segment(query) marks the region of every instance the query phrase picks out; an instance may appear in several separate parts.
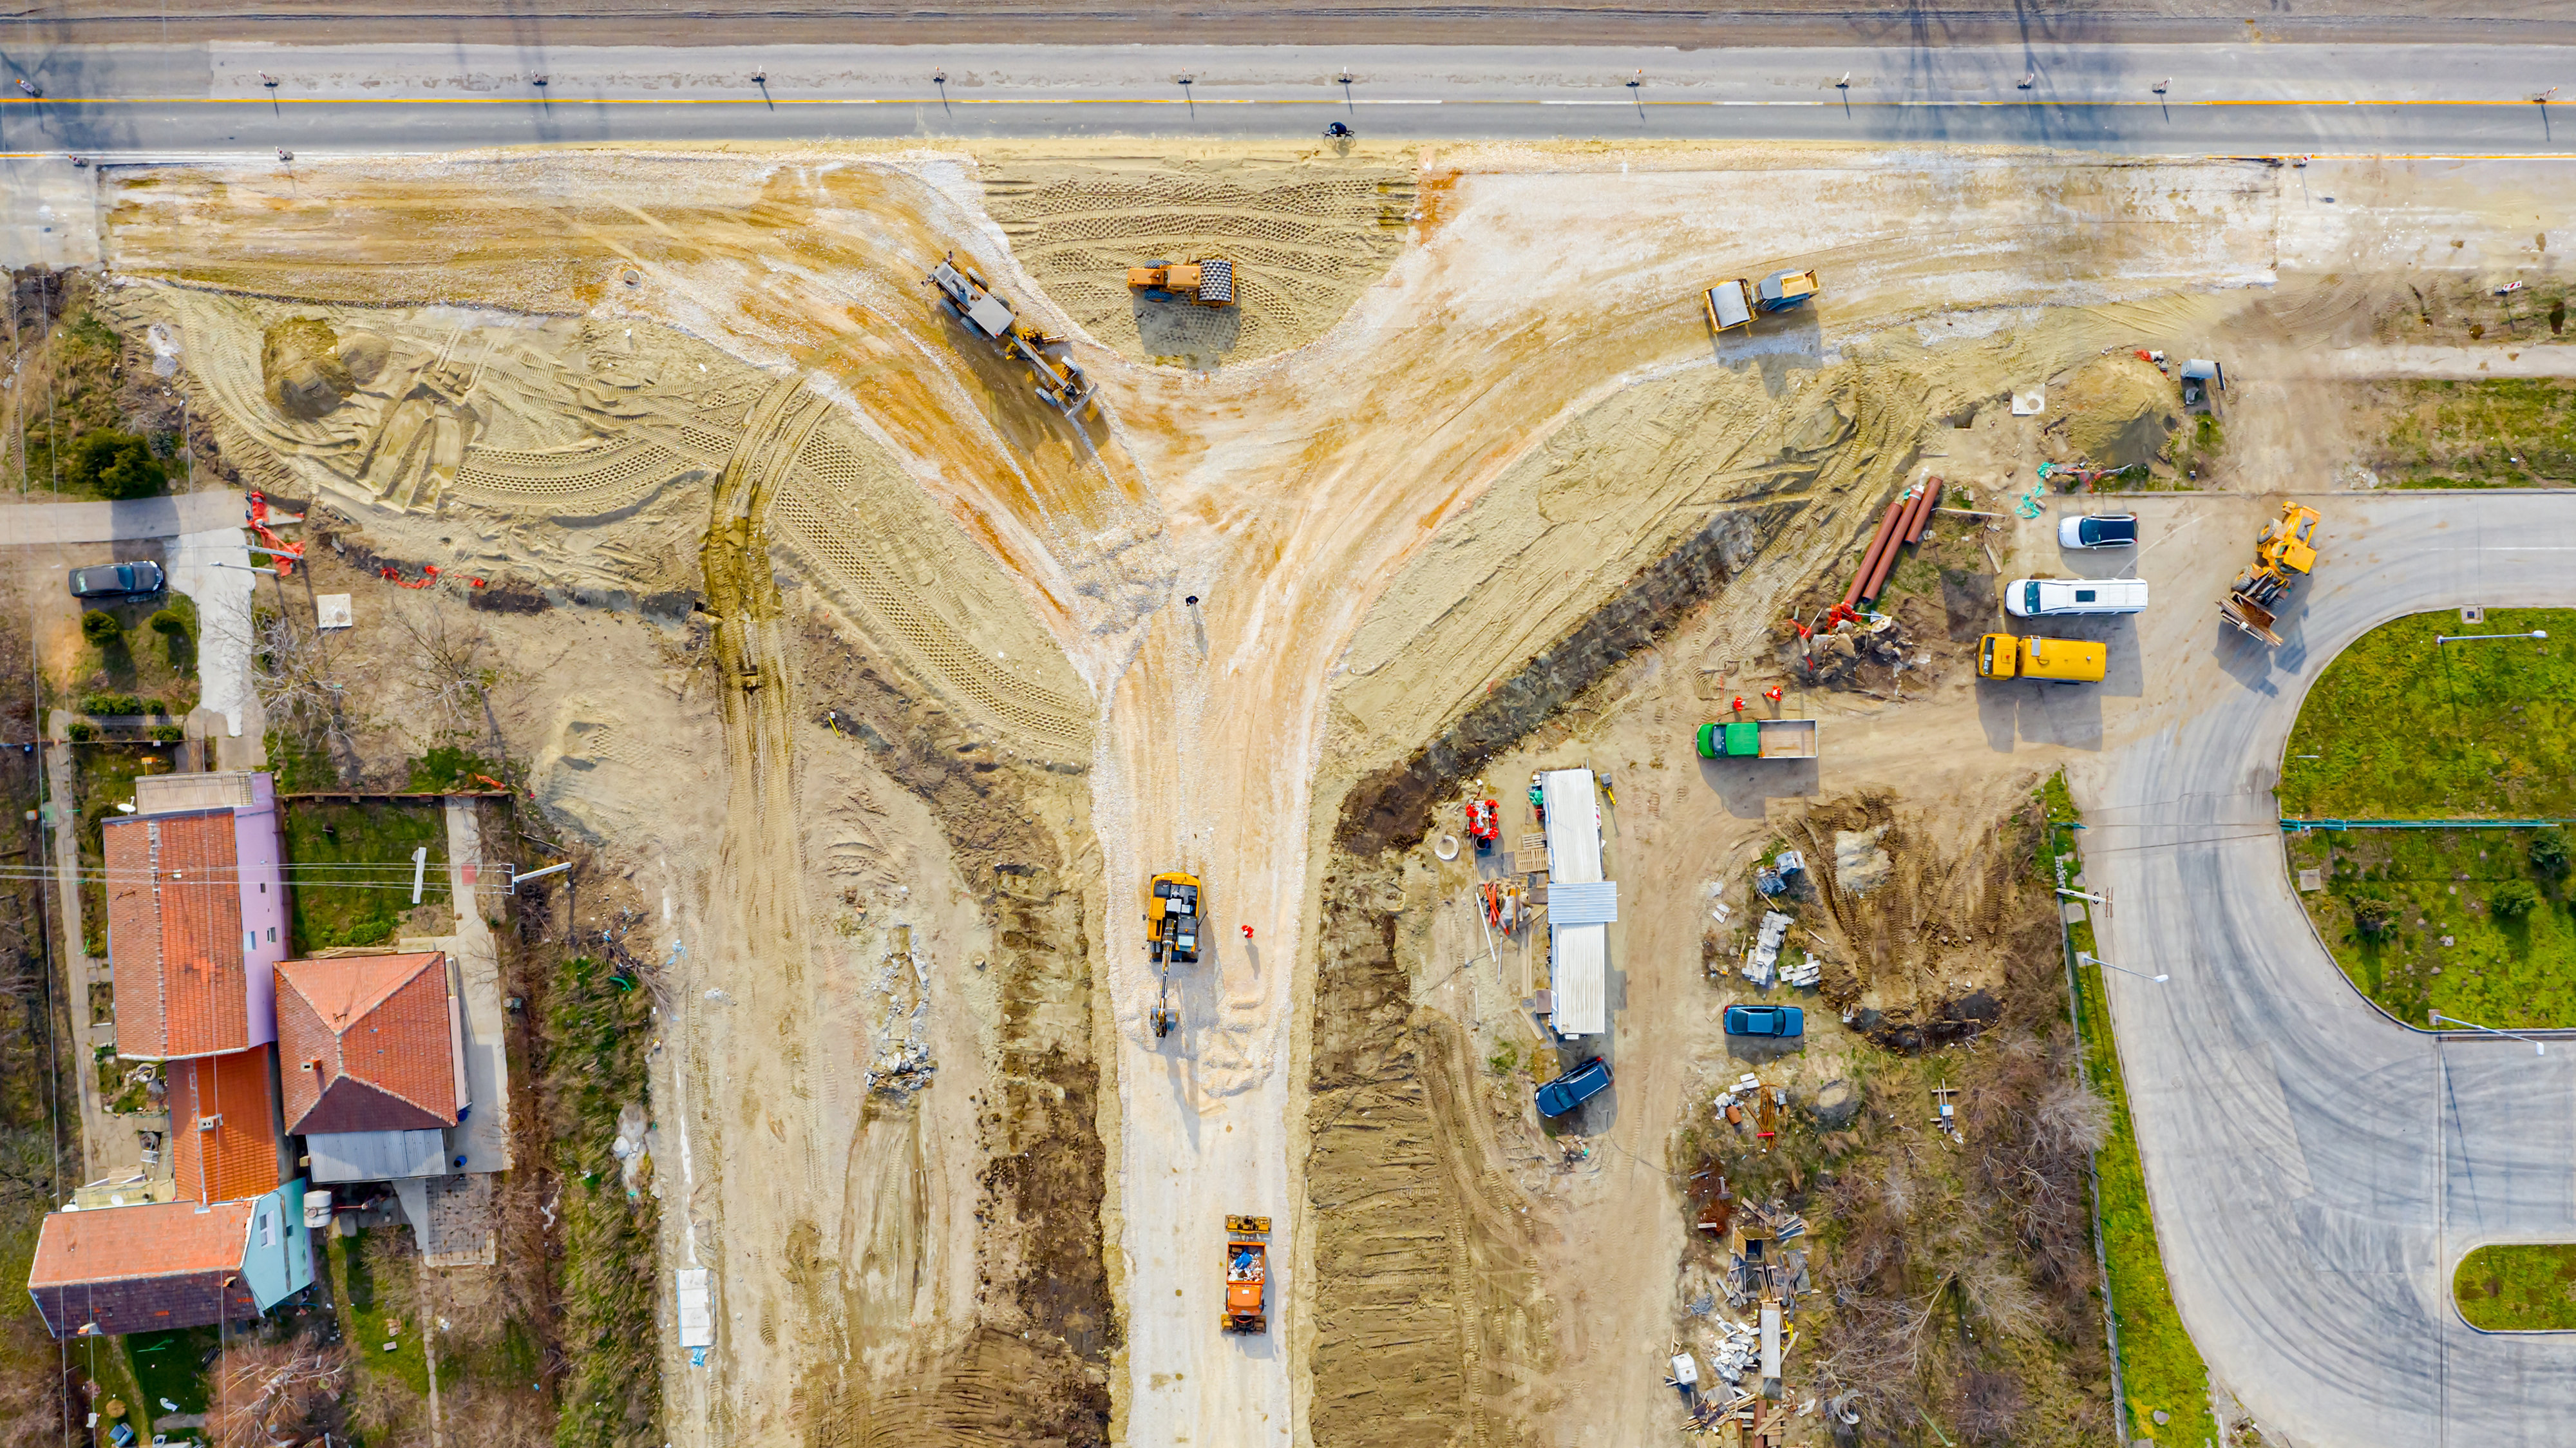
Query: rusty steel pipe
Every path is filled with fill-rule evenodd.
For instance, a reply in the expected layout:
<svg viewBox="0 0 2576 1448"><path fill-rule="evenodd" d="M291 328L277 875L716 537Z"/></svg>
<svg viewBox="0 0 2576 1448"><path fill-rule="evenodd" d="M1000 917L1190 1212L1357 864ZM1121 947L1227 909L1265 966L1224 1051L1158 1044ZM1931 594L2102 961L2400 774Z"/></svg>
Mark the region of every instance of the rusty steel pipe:
<svg viewBox="0 0 2576 1448"><path fill-rule="evenodd" d="M1900 501L1901 510L1896 526L1859 595L1862 600L1875 600L1899 560L1900 549L1910 540L1910 531L1915 513L1920 508L1924 496L1919 487Z"/></svg>
<svg viewBox="0 0 2576 1448"><path fill-rule="evenodd" d="M1852 583L1839 607L1843 612L1852 609L1858 601L1876 563L1883 554L1892 549L1892 540L1901 512L1907 505L1907 498L1901 495L1887 506L1887 510L1856 572Z"/></svg>

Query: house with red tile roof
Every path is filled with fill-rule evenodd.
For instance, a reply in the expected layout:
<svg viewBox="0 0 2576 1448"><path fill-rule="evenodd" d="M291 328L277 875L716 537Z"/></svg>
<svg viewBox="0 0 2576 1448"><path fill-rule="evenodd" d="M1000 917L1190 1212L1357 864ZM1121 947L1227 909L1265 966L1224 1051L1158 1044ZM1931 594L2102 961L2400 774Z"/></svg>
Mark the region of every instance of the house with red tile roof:
<svg viewBox="0 0 2576 1448"><path fill-rule="evenodd" d="M460 985L443 951L378 955L349 955L287 961L277 967L280 1070L286 1131L304 1136L315 1179L322 1182L380 1180L447 1173L445 1135L470 1109Z"/></svg>
<svg viewBox="0 0 2576 1448"><path fill-rule="evenodd" d="M153 1331L251 1320L312 1283L313 1249L299 1206L305 1185L299 1180L244 1200L208 1204L186 1200L55 1212L44 1219L29 1280L31 1295L50 1332L57 1338Z"/></svg>
<svg viewBox="0 0 2576 1448"><path fill-rule="evenodd" d="M173 1061L164 1069L170 1122L166 1147L180 1196L205 1203L230 1202L257 1196L276 1188L284 1177L274 1049L266 1044L246 1051Z"/></svg>
<svg viewBox="0 0 2576 1448"><path fill-rule="evenodd" d="M282 840L271 775L262 774L198 776L184 794L138 790L138 813L103 826L110 961L115 1001L118 1054L130 1059L166 1061L239 1052L275 1041L274 968L289 948Z"/></svg>

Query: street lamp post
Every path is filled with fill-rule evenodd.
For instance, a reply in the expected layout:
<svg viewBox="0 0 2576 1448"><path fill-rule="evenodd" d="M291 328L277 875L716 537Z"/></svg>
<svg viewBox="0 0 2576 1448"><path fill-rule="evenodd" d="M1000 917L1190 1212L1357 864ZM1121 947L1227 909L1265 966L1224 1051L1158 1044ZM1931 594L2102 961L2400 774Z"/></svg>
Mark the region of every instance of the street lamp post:
<svg viewBox="0 0 2576 1448"><path fill-rule="evenodd" d="M2088 952L2077 951L2078 965L2088 964L2105 969L2135 976L2161 984L2169 981L2169 975L2163 974L2150 975L2131 969L2114 965Z"/></svg>
<svg viewBox="0 0 2576 1448"><path fill-rule="evenodd" d="M2545 1043L2529 1037L2449 1016L2436 1010L2428 1010L2428 1017L2433 1023L2448 1022L2454 1025L2489 1034L2534 1044L2536 1055L2545 1055Z"/></svg>
<svg viewBox="0 0 2576 1448"><path fill-rule="evenodd" d="M2513 633L2455 636L2436 636L2437 647L2451 642L2526 639L2547 639L2547 630L2535 629L2525 632Z"/></svg>

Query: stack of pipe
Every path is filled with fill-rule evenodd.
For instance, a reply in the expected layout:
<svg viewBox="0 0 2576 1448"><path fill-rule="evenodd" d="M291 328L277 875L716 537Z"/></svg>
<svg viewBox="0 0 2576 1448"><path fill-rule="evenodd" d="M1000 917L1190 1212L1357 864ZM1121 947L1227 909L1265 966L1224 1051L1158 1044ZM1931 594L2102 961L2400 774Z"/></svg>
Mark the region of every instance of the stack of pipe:
<svg viewBox="0 0 2576 1448"><path fill-rule="evenodd" d="M1852 583L1843 600L1829 616L1826 627L1843 617L1851 616L1864 593L1864 586L1873 577L1873 570L1883 555L1892 553L1899 516L1910 507L1914 497L1909 491L1891 502L1863 557Z"/></svg>
<svg viewBox="0 0 2576 1448"><path fill-rule="evenodd" d="M1928 534L1933 511L1943 491L1943 484L1939 478L1928 478L1900 501L1900 514L1895 531L1877 558L1874 568L1864 568L1866 583L1857 590L1859 600L1875 600L1895 567L1899 548Z"/></svg>

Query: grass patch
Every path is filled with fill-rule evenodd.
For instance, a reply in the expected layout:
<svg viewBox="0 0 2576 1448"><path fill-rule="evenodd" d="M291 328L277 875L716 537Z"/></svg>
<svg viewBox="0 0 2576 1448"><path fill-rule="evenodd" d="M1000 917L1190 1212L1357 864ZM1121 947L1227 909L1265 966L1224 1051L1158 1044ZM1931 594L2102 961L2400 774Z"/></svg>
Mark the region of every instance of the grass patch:
<svg viewBox="0 0 2576 1448"><path fill-rule="evenodd" d="M204 1327L132 1334L124 1340L134 1368L137 1389L143 1396L146 1409L156 1415L164 1413L202 1414L208 1405L208 1369L220 1349L217 1327Z"/></svg>
<svg viewBox="0 0 2576 1448"><path fill-rule="evenodd" d="M2110 1106L2111 1131L2095 1159L2103 1244L2118 1334L2121 1371L2130 1422L2124 1440L2142 1437L2182 1444L2219 1441L2210 1411L2207 1369L2174 1306L2156 1235L2100 967L2086 966L2078 972L2078 1016L2091 1086ZM2062 774L2049 778L2040 795L2054 840L2066 834L2053 827L2080 823ZM2068 927L2075 949L2090 954L2096 946L2089 919ZM2157 1409L2171 1420L2161 1427L2152 1420Z"/></svg>
<svg viewBox="0 0 2576 1448"><path fill-rule="evenodd" d="M2576 1244L2515 1244L2484 1246L2466 1255L2454 1273L2453 1292L2463 1317L2473 1326L2488 1331L2547 1331L2576 1330Z"/></svg>
<svg viewBox="0 0 2576 1448"><path fill-rule="evenodd" d="M2576 378L2410 381L2389 384L2378 400L2391 418L2382 445L2381 472L2405 488L2576 486Z"/></svg>
<svg viewBox="0 0 2576 1448"><path fill-rule="evenodd" d="M626 1448L660 1441L654 1314L658 1204L648 1188L629 1195L611 1149L621 1106L646 1100L649 992L616 983L621 978L610 964L584 955L557 966L548 993L540 1085L561 1191L560 1340L565 1359L557 1448Z"/></svg>
<svg viewBox="0 0 2576 1448"><path fill-rule="evenodd" d="M170 591L149 598L85 605L84 618L102 616L116 620L117 630L101 639L85 637L79 664L73 675L70 703L86 712L161 713L180 720L195 708L201 693L196 674L197 610L192 598ZM86 701L98 697L124 696L140 702L141 708L95 709ZM169 621L157 626L154 621L165 614Z"/></svg>
<svg viewBox="0 0 2576 1448"><path fill-rule="evenodd" d="M500 779L502 767L456 746L441 746L410 762L409 789L416 792L446 792L489 788L476 777Z"/></svg>
<svg viewBox="0 0 2576 1448"><path fill-rule="evenodd" d="M122 341L93 310L77 303L53 329L41 362L27 369L19 403L24 430L26 479L31 491L66 499L110 497L112 487L135 482L130 470L103 476L96 459L83 466L92 435L124 431L128 426L119 398ZM179 438L175 432L145 432L140 438L147 461L166 470L178 455ZM166 479L153 480L152 491L161 491Z"/></svg>
<svg viewBox="0 0 2576 1448"><path fill-rule="evenodd" d="M2576 1024L2576 914L2571 914L2563 877L2533 865L2532 849L2545 832L2525 830L2404 831L2319 831L2287 841L2292 877L2315 869L2324 888L2299 894L2322 940L2354 986L2391 1014L2412 1024L2428 1025L2427 1009L2500 1029Z"/></svg>
<svg viewBox="0 0 2576 1448"><path fill-rule="evenodd" d="M2408 615L2370 631L2331 662L2309 692L2290 737L2278 796L2285 816L2394 819L2563 817L2576 813L2576 610L2490 609L2481 624L2465 625L2456 611ZM2499 640L2436 646L2435 635L2520 633L2545 628L2547 640Z"/></svg>
<svg viewBox="0 0 2576 1448"><path fill-rule="evenodd" d="M117 805L134 801L134 780L142 775L168 772L168 751L150 745L121 743L77 743L69 746L73 762L75 830L82 869L81 891L85 950L95 958L106 955L106 898L104 882L103 826L107 821L124 817Z"/></svg>
<svg viewBox="0 0 2576 1448"><path fill-rule="evenodd" d="M409 893L412 850L425 846L429 851L423 902L444 907L448 901L445 818L441 805L381 802L329 803L296 800L286 808L286 855L292 869L293 934L298 955L332 947L382 945L408 930L416 934L443 934L446 927L435 922L413 922Z"/></svg>

